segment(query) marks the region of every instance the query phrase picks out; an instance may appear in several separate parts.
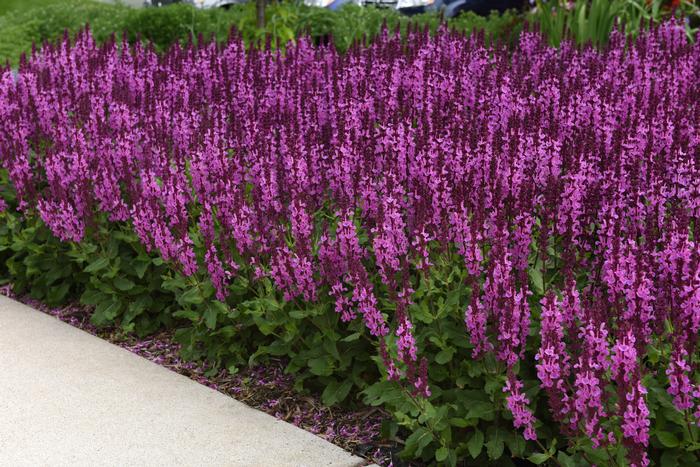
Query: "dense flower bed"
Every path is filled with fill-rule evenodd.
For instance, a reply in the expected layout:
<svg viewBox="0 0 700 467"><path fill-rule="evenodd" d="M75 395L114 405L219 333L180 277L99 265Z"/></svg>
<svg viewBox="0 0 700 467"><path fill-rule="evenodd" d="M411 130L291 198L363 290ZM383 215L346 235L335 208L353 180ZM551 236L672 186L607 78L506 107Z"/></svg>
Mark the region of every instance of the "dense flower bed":
<svg viewBox="0 0 700 467"><path fill-rule="evenodd" d="M283 307L309 321L322 304L332 303L339 329L321 329L333 341L341 341L343 328L356 331L342 340L369 342L387 382L365 389L366 401L391 408L399 424L410 429L405 454L452 463L465 456L499 458L507 442L510 453L540 464L554 457L559 464L620 462L640 466L663 458L687 463L698 450L700 291L700 46L687 44L682 28L669 23L629 44L617 33L605 51L548 48L536 34L522 34L517 53L484 46L482 38L443 31L434 37L414 30L405 41L386 33L375 44L340 55L330 46L315 47L303 41L285 52L249 51L235 38L225 47L203 44L174 48L164 55L111 41L97 48L89 33L44 48L21 66L18 77L5 70L0 85L0 161L13 190L5 190L8 225L39 218L79 263L88 261L84 245L107 245L106 237L136 235L155 265L175 273L181 287L179 317L204 322L218 340L234 340L242 287L266 283L285 300L257 302L255 324L265 336L264 310ZM98 321L133 320L137 312L117 311L114 297L140 286L124 277L81 298L97 306ZM342 394L371 382L367 373L348 371L330 392ZM307 358L311 374L324 378L334 373L325 355ZM505 417L528 441L505 437L499 417ZM106 273L100 257L80 270L98 277ZM288 327L263 346L283 345ZM261 349L253 343L246 357Z"/></svg>

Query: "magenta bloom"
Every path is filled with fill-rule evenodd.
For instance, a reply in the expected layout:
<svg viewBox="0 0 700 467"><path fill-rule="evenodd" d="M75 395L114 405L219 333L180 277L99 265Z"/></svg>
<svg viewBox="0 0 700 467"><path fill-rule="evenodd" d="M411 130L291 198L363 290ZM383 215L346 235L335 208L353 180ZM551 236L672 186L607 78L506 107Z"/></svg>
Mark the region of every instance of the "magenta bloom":
<svg viewBox="0 0 700 467"><path fill-rule="evenodd" d="M177 46L161 55L139 44L95 43L88 31L37 51L14 73L0 68L0 168L23 216L36 216L63 242L99 241L95 233L104 221L133 231L146 250L161 257L176 273L210 280L217 299L232 304L231 285L237 277L257 281L291 304L337 313L344 326L363 325L388 376L419 397L448 394L458 382L431 379L438 359L430 354L450 331L450 372L466 359L488 356L503 373L506 407L528 440L536 439L533 409L548 406L565 436L590 439L597 448L622 442L631 465L647 465L651 433L645 380L661 376L677 410L694 423L700 413L697 356L700 332L700 93L698 79L700 44L690 44L676 24L653 27L630 44L618 32L605 51L582 50L567 42L554 50L536 33L523 33L515 50L486 45L483 37L440 30L434 35L412 30L404 40L386 31L370 46L352 48L346 55L303 38L284 52L246 49L242 41ZM525 374L537 374L541 400L530 401L522 391ZM646 354L651 347L671 350L652 369ZM456 332L440 320L464 323Z"/></svg>

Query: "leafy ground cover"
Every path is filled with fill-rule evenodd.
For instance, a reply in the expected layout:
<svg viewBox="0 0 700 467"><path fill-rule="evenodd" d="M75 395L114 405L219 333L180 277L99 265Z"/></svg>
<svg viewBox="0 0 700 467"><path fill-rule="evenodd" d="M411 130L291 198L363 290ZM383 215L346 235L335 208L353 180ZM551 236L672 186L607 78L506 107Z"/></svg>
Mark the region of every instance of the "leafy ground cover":
<svg viewBox="0 0 700 467"><path fill-rule="evenodd" d="M244 42L179 44L161 56L151 47L112 40L97 46L89 33L46 46L20 65L18 76L5 69L0 82L0 212L0 264L17 291L54 304L73 299L94 307L90 322L144 335L171 328L185 358L204 361L232 372L283 357L296 389L317 391L328 406L362 402L391 412L381 436L403 441L403 457L444 464L552 463L562 465L697 465L699 448L700 388L697 343L700 330L700 186L700 46L688 42L683 26L670 22L629 41L619 32L601 52L566 42L555 50L539 34L523 33L515 51L445 29L432 36L425 30L407 30L408 40L384 30L371 46L351 46L347 53L302 39L285 51L246 49Z"/></svg>

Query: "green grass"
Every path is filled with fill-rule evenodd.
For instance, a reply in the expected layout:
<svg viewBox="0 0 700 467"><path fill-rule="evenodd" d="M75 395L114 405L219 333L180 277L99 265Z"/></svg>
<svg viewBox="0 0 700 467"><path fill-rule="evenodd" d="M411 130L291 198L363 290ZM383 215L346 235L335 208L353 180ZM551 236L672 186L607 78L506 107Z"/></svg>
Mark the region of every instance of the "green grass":
<svg viewBox="0 0 700 467"><path fill-rule="evenodd" d="M90 0L9 0L14 7L7 8L6 0L0 0L0 4L7 10L5 14L0 16L0 63L9 60L14 66L18 63L21 53L30 51L33 43L40 45L44 41L58 40L66 29L73 33L84 27L85 23L89 22L96 38L103 39L113 32L118 32L124 29L130 8L125 6L100 3Z"/></svg>
<svg viewBox="0 0 700 467"><path fill-rule="evenodd" d="M42 7L53 4L59 3L60 0L2 0L0 3L0 16L12 11L28 10L33 8Z"/></svg>

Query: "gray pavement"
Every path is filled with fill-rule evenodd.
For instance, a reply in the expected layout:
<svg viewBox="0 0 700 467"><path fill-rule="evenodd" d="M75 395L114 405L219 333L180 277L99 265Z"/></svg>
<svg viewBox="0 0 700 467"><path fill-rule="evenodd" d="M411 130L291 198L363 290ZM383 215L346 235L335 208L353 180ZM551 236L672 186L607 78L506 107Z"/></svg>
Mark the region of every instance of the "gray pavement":
<svg viewBox="0 0 700 467"><path fill-rule="evenodd" d="M246 406L239 402L47 315L0 295L0 466L9 466L350 466L360 465L362 460L312 434Z"/></svg>

